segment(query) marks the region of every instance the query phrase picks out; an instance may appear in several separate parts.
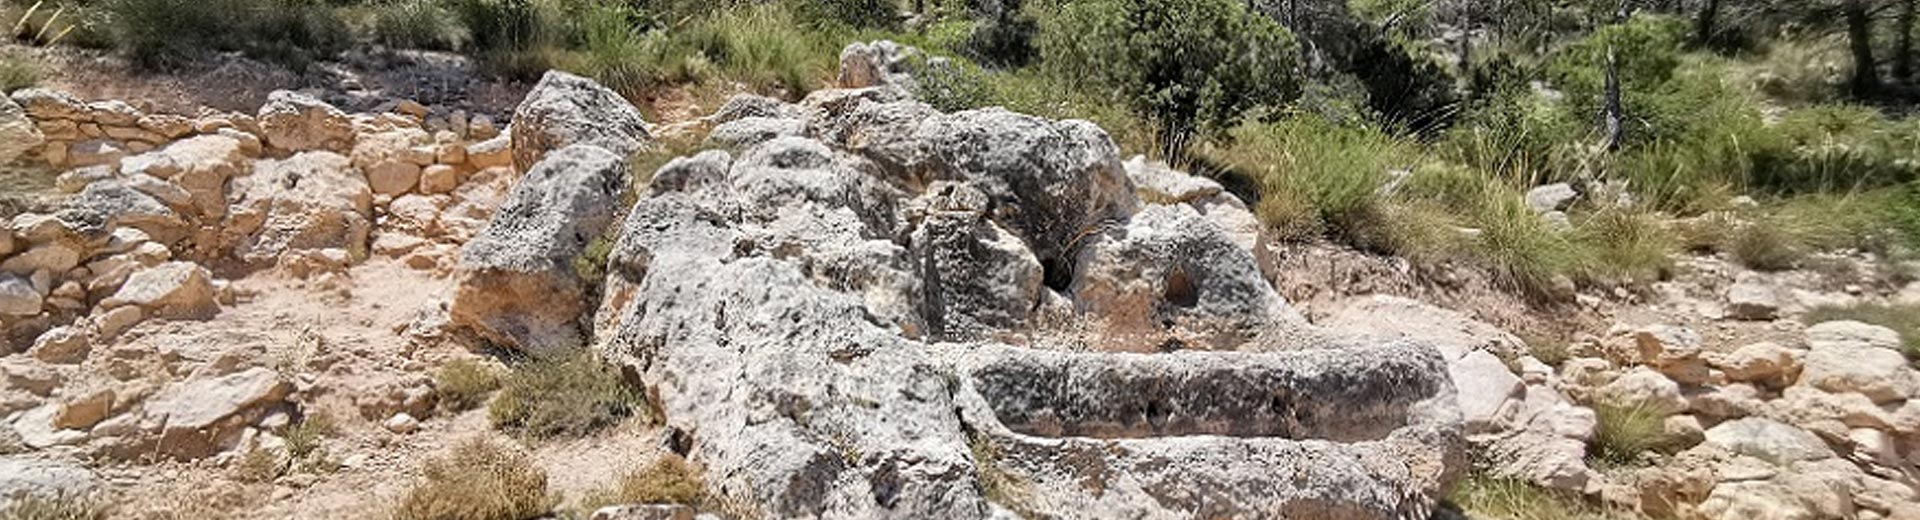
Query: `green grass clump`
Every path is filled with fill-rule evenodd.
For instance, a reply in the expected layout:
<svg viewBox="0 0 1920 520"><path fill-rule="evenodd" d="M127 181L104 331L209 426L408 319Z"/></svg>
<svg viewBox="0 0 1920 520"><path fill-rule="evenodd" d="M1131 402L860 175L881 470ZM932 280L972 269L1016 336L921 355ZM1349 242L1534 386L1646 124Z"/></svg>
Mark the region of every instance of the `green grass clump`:
<svg viewBox="0 0 1920 520"><path fill-rule="evenodd" d="M0 512L0 520L105 520L116 517L110 503L97 497L73 495L66 495L50 497L30 494L13 498L9 506Z"/></svg>
<svg viewBox="0 0 1920 520"><path fill-rule="evenodd" d="M624 475L614 487L590 495L581 509L591 510L611 505L628 504L673 504L700 506L707 498L707 488L700 476L686 460L678 455L668 454L641 470Z"/></svg>
<svg viewBox="0 0 1920 520"><path fill-rule="evenodd" d="M548 476L535 461L518 451L484 440L476 439L459 445L449 455L426 462L422 477L405 495L392 515L392 520L525 520L547 516L558 500L548 492Z"/></svg>
<svg viewBox="0 0 1920 520"><path fill-rule="evenodd" d="M8 93L37 85L40 81L43 75L40 67L28 59L11 55L0 55L0 93Z"/></svg>
<svg viewBox="0 0 1920 520"><path fill-rule="evenodd" d="M533 359L517 366L506 378L503 388L489 406L490 417L497 427L535 438L585 435L639 414L643 403L641 395L623 381L617 369L586 351Z"/></svg>
<svg viewBox="0 0 1920 520"><path fill-rule="evenodd" d="M1588 214L1576 225L1575 238L1585 252L1584 275L1613 285L1642 286L1670 277L1673 263L1672 255L1678 251L1678 241L1673 232L1662 225L1660 215L1622 209L1608 208Z"/></svg>
<svg viewBox="0 0 1920 520"><path fill-rule="evenodd" d="M1519 480L1474 474L1457 484L1446 500L1472 518L1490 520L1620 520L1635 518L1629 514L1608 512L1586 503L1581 497L1548 489Z"/></svg>
<svg viewBox="0 0 1920 520"><path fill-rule="evenodd" d="M490 394L502 386L502 376L487 365L475 360L462 359L449 362L441 366L434 376L435 388L439 398L439 404L446 409L457 412L473 409L484 404Z"/></svg>
<svg viewBox="0 0 1920 520"><path fill-rule="evenodd" d="M1811 309L1807 312L1802 321L1810 325L1824 322L1848 320L1861 322L1890 328L1899 333L1908 357L1920 358L1920 305L1907 305L1870 303L1847 306L1824 306Z"/></svg>
<svg viewBox="0 0 1920 520"><path fill-rule="evenodd" d="M185 64L210 52L239 51L257 59L277 62L301 70L311 61L333 57L351 43L352 34L344 19L328 4L298 0L105 0L99 4L105 35L112 44L140 64L152 68Z"/></svg>
<svg viewBox="0 0 1920 520"><path fill-rule="evenodd" d="M472 37L455 13L440 0L397 0L369 5L365 30L372 41L389 47L412 49L444 50L448 51L459 50L467 46Z"/></svg>
<svg viewBox="0 0 1920 520"><path fill-rule="evenodd" d="M1673 445L1665 430L1665 415L1646 405L1601 403L1593 406L1597 419L1596 435L1589 449L1590 456L1597 463L1614 467L1631 466L1641 463L1643 455L1667 449Z"/></svg>

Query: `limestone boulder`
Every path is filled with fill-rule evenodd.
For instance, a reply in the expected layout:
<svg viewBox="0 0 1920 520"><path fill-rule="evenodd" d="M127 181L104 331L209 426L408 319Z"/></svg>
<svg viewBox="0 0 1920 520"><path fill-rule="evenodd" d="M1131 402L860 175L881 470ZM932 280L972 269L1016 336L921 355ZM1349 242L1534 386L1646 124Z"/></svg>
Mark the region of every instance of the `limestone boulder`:
<svg viewBox="0 0 1920 520"><path fill-rule="evenodd" d="M1688 405L1679 385L1659 372L1647 367L1636 367L1599 389L1599 395L1613 405L1626 406L1644 406L1663 415L1677 413L1686 409Z"/></svg>
<svg viewBox="0 0 1920 520"><path fill-rule="evenodd" d="M1067 275L1077 241L1097 231L1109 221L1131 215L1139 206L1112 140L1102 129L1084 120L1052 121L998 109L986 109L949 114L921 123L915 137L928 147L931 178L969 183L989 197L993 219L1024 240L1039 259L1056 277ZM1199 225L1193 219L1163 210L1143 224Z"/></svg>
<svg viewBox="0 0 1920 520"><path fill-rule="evenodd" d="M371 226L373 193L364 178L352 168L347 157L329 152L305 152L283 160L268 160L260 162L253 175L234 180L232 212L225 232L231 234L233 255L240 260L258 264L270 264L291 253L324 249L366 250Z"/></svg>
<svg viewBox="0 0 1920 520"><path fill-rule="evenodd" d="M275 91L269 94L267 102L259 109L257 119L261 135L268 146L291 153L321 150L344 154L353 148L355 136L351 118L336 107L309 95L288 91Z"/></svg>
<svg viewBox="0 0 1920 520"><path fill-rule="evenodd" d="M30 279L24 276L0 273L0 315L12 317L31 316L39 314L42 308L44 295L36 289Z"/></svg>
<svg viewBox="0 0 1920 520"><path fill-rule="evenodd" d="M556 150L517 183L485 229L461 249L457 274L459 286L450 309L452 324L499 345L531 351L547 351L580 347L585 339L578 322L586 308L584 285L573 264L591 242L601 237L613 220L614 208L627 184L626 158L595 146L581 145Z"/></svg>
<svg viewBox="0 0 1920 520"><path fill-rule="evenodd" d="M1119 329L1137 331L1162 329L1170 323L1211 332L1211 348L1228 348L1251 340L1278 340L1305 324L1263 276L1251 252L1240 247L1224 230L1189 206L1149 206L1126 221L1125 226L1086 236L1072 265L1075 269L1068 289L1078 310Z"/></svg>
<svg viewBox="0 0 1920 520"><path fill-rule="evenodd" d="M964 185L949 184L933 188L937 200L913 238L924 276L922 315L931 337L946 340L982 339L997 330L1023 327L1038 304L1043 290L1043 271L1039 262L1020 240L985 218L985 195Z"/></svg>
<svg viewBox="0 0 1920 520"><path fill-rule="evenodd" d="M1782 297L1778 288L1762 279L1750 277L1739 280L1729 287L1727 294L1727 311L1732 318L1743 320L1770 320L1776 318L1782 306Z"/></svg>
<svg viewBox="0 0 1920 520"><path fill-rule="evenodd" d="M514 111L511 135L513 165L518 171L527 172L549 152L577 144L595 146L620 157L626 157L654 145L647 123L640 112L617 93L589 79L558 71L549 71Z"/></svg>

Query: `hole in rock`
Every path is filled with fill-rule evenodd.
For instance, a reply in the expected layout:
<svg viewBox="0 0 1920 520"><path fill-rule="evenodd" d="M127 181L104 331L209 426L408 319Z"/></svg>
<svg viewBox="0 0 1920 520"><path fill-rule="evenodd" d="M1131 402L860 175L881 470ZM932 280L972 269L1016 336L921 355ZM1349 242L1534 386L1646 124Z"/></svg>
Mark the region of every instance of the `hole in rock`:
<svg viewBox="0 0 1920 520"><path fill-rule="evenodd" d="M1190 276L1182 269L1177 268L1166 277L1163 299L1173 305L1183 308L1192 308L1198 304L1198 297L1197 290Z"/></svg>
<svg viewBox="0 0 1920 520"><path fill-rule="evenodd" d="M1201 363L1181 359L1187 355L1155 355L1116 357L1089 355L1000 360L976 370L971 376L1001 423L1017 433L1046 437L1137 438L1207 435L1327 440L1341 442L1376 440L1407 424L1409 408L1437 393L1441 383L1427 370L1355 351L1352 356L1369 357L1385 366L1375 370L1351 370L1344 361L1304 363L1258 361L1246 356Z"/></svg>

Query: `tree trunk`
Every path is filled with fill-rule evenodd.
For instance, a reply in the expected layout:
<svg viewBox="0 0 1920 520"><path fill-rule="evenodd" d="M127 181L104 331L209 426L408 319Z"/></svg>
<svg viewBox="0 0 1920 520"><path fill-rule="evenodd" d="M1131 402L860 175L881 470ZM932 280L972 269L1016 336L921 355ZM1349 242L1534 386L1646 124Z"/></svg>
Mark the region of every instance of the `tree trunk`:
<svg viewBox="0 0 1920 520"><path fill-rule="evenodd" d="M1696 44L1703 47L1712 45L1715 41L1716 22L1720 5L1720 0L1705 0L1696 20Z"/></svg>
<svg viewBox="0 0 1920 520"><path fill-rule="evenodd" d="M1893 75L1896 82L1905 83L1911 81L1913 72L1912 65L1912 26L1914 22L1916 0L1901 0L1896 18L1896 34L1897 42L1895 52Z"/></svg>
<svg viewBox="0 0 1920 520"><path fill-rule="evenodd" d="M1608 48L1605 65L1605 94L1603 121L1604 126L1605 148L1609 152L1618 150L1624 139L1624 113L1617 61L1613 49Z"/></svg>
<svg viewBox="0 0 1920 520"><path fill-rule="evenodd" d="M1868 11L1867 0L1845 0L1844 15L1854 68L1851 84L1852 93L1858 97L1873 97L1880 92L1881 83L1877 70L1877 62L1873 55L1871 36L1871 19Z"/></svg>

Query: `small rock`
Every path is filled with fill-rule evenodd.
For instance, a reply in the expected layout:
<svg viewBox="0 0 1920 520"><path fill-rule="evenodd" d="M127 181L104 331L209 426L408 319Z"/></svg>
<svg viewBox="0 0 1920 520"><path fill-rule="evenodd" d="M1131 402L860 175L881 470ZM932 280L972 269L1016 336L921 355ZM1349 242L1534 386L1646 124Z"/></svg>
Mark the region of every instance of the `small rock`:
<svg viewBox="0 0 1920 520"><path fill-rule="evenodd" d="M141 307L129 305L108 310L100 314L95 320L95 326L100 336L104 339L114 338L135 326L144 318L144 311Z"/></svg>
<svg viewBox="0 0 1920 520"><path fill-rule="evenodd" d="M1636 367L1600 389L1600 393L1609 403L1617 405L1637 405L1649 407L1663 414L1677 413L1686 409L1687 404L1678 384L1660 373L1646 367Z"/></svg>
<svg viewBox="0 0 1920 520"><path fill-rule="evenodd" d="M10 274L0 273L0 315L19 316L32 316L40 313L43 305L43 297L28 278Z"/></svg>
<svg viewBox="0 0 1920 520"><path fill-rule="evenodd" d="M1776 318L1781 307L1780 296L1775 287L1757 278L1748 278L1735 283L1729 289L1727 295L1729 316L1736 319L1753 321L1770 320Z"/></svg>
<svg viewBox="0 0 1920 520"><path fill-rule="evenodd" d="M85 360L89 353L91 345L86 333L82 328L74 326L60 326L49 330L38 337L29 352L34 358L44 362L56 364L77 364Z"/></svg>
<svg viewBox="0 0 1920 520"><path fill-rule="evenodd" d="M419 187L422 194L436 194L452 192L459 184L459 173L456 167L443 164L436 164L422 169Z"/></svg>
<svg viewBox="0 0 1920 520"><path fill-rule="evenodd" d="M418 430L420 426L419 421L411 415L406 413L398 413L386 420L382 425L389 431L400 434L409 434Z"/></svg>
<svg viewBox="0 0 1920 520"><path fill-rule="evenodd" d="M1537 213L1545 213L1551 211L1558 211L1567 209L1578 196L1578 192L1569 183L1556 183L1536 187L1528 191L1525 196L1526 204Z"/></svg>
<svg viewBox="0 0 1920 520"><path fill-rule="evenodd" d="M690 507L682 505L652 504L637 504L635 505L621 505L604 507L594 511L589 520L695 520L694 510Z"/></svg>
<svg viewBox="0 0 1920 520"><path fill-rule="evenodd" d="M1819 437L1806 431L1778 421L1762 418L1745 418L1722 423L1704 433L1704 440L1734 453L1751 456L1779 464L1832 458L1836 455Z"/></svg>
<svg viewBox="0 0 1920 520"><path fill-rule="evenodd" d="M53 425L58 428L77 430L88 430L109 416L113 408L115 393L109 389L102 389L84 395L76 399L62 403L60 411L53 419Z"/></svg>

